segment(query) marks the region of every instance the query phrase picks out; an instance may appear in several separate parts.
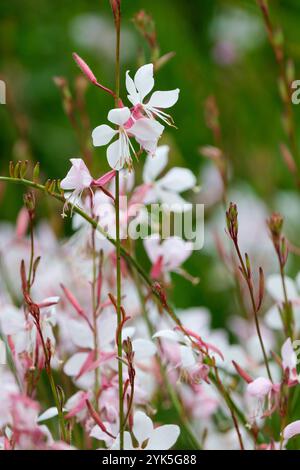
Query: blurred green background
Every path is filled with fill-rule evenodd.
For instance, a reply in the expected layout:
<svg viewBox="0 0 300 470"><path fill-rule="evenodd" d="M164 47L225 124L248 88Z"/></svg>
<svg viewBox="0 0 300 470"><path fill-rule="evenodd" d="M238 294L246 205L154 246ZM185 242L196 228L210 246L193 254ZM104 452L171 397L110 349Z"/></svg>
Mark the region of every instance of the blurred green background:
<svg viewBox="0 0 300 470"><path fill-rule="evenodd" d="M254 0L231 1L227 0L133 0L122 0L123 8L122 72L123 79L127 69L134 71L138 65L137 57L150 61L149 48L134 26L131 18L141 9L152 15L156 23L158 40L162 54L175 50L176 55L156 76L157 89L181 88L180 100L171 112L179 129L168 129L164 141L172 145L171 165L186 166L195 171L201 185L201 169L207 162L199 153L199 146L213 143L211 132L206 126L204 116L204 102L208 95L215 94L219 106L224 145L232 166L232 181L245 180L268 205L277 190L293 188L292 181L279 153L279 143L285 140L281 122L282 107L277 86L278 69L264 30L261 14ZM71 55L74 50L85 59L103 84L114 87L114 41L113 22L108 0L3 0L0 7L0 74L7 84L7 105L0 105L0 174L8 174L8 161L27 157L41 163L43 178L63 178L69 166L69 158L80 156L80 149L74 132L62 108L61 94L53 81L54 76L65 76L73 90L75 77L80 75ZM206 273L212 261L209 255L199 251L188 263L188 269L195 276L200 276L202 282L195 288L186 280L177 278L172 295L178 306L205 305L212 309L214 325L222 324L230 294L224 292L215 296ZM280 23L285 35L287 54L293 57L296 67L296 78L300 78L299 0L278 0L269 2L274 23ZM106 121L107 112L112 105L110 97L91 85L87 91L87 106L92 128ZM0 209L1 219L15 220L22 201L22 190L15 187L5 187L0 192ZM96 149L92 164L100 173L107 168L105 149ZM52 218L51 203L42 201L40 213L47 211ZM56 230L63 237L64 228L58 219L60 212L57 208ZM300 121L300 107L294 106L296 122ZM126 99L123 80L122 96Z"/></svg>

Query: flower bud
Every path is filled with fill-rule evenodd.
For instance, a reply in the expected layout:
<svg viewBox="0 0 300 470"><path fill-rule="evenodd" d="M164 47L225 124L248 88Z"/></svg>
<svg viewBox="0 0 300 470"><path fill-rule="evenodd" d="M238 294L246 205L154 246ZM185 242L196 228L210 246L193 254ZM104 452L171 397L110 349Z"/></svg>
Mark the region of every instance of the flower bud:
<svg viewBox="0 0 300 470"><path fill-rule="evenodd" d="M226 215L227 227L229 234L233 241L237 241L238 229L238 213L236 204L230 203L229 209L227 210Z"/></svg>

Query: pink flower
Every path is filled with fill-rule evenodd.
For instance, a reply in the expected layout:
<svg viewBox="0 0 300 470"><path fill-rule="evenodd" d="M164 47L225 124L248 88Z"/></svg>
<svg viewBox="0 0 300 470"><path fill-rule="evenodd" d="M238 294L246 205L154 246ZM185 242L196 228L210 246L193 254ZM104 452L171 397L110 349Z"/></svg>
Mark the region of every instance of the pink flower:
<svg viewBox="0 0 300 470"><path fill-rule="evenodd" d="M273 384L270 380L263 377L259 377L252 382L247 386L247 390L250 395L255 397L259 399L262 399L269 395L273 388Z"/></svg>
<svg viewBox="0 0 300 470"><path fill-rule="evenodd" d="M154 278L159 278L163 273L176 272L183 262L191 255L193 248L193 243L185 241L177 237L170 237L161 242L159 235L153 235L144 240L144 247L153 265L152 270L152 274Z"/></svg>
<svg viewBox="0 0 300 470"><path fill-rule="evenodd" d="M84 162L81 158L72 158L71 160L72 166L67 175L61 182L60 185L63 190L69 191L73 191L73 195L75 193L80 194L84 189L89 188L93 180L92 176L91 176L89 171Z"/></svg>
<svg viewBox="0 0 300 470"><path fill-rule="evenodd" d="M86 189L90 188L93 181L93 179L90 173L83 160L79 158L70 159L72 166L67 175L61 182L60 185L61 188L66 191L71 191L68 197L64 206L62 216L66 217L65 210L69 202L73 205L76 203L77 199L81 197L82 192Z"/></svg>

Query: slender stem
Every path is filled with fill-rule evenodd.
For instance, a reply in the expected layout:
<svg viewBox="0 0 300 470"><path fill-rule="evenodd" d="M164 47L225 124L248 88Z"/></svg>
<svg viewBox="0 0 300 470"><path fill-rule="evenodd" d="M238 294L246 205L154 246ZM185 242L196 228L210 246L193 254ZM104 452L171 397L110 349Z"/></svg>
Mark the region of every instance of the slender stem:
<svg viewBox="0 0 300 470"><path fill-rule="evenodd" d="M245 450L244 447L243 441L239 427L238 421L236 417L234 407L232 406L232 402L226 397L230 395L229 394L225 389L221 381L219 376L217 367L214 367L215 373L215 377L217 381L220 390L222 394L229 409L236 432L238 437L239 443L241 450Z"/></svg>
<svg viewBox="0 0 300 470"><path fill-rule="evenodd" d="M120 184L119 171L117 170L115 180L115 201L116 223L116 258L117 304L118 337L117 341L118 357L122 359L122 330L121 325L122 321L121 306L121 298L122 294L121 285L121 251L120 228ZM115 18L116 43L115 62L115 106L118 107L120 88L120 29L121 23L120 16L120 5L118 12L114 12ZM120 450L123 450L124 446L124 418L123 375L123 362L119 359L118 364L118 377L119 397L120 441Z"/></svg>
<svg viewBox="0 0 300 470"><path fill-rule="evenodd" d="M31 215L30 217L30 239L31 247L30 260L28 278L27 283L28 289L28 293L30 293L31 286L32 280L32 276L34 257L34 240L33 221Z"/></svg>
<svg viewBox="0 0 300 470"><path fill-rule="evenodd" d="M122 356L122 329L120 326L122 321L121 308L121 255L120 248L121 244L120 239L120 218L119 195L119 172L117 172L115 180L116 192L115 200L116 218L116 260L117 282L117 311L118 333L117 343L118 353L118 357L121 358ZM123 393L123 364L120 359L118 362L118 372L119 394L119 406L120 428L120 450L122 450L124 446L124 428L123 424L124 420Z"/></svg>
<svg viewBox="0 0 300 470"><path fill-rule="evenodd" d="M235 240L234 242L235 248L242 268L244 275L245 280L246 280L250 296L255 324L257 333L262 351L265 364L268 376L271 382L273 382L268 362L267 354L266 353L262 336L259 323L258 317L257 310L254 297L253 290L252 286L248 278L246 266L245 266L243 258L242 258L238 244Z"/></svg>
<svg viewBox="0 0 300 470"><path fill-rule="evenodd" d="M39 323L36 323L37 330L40 337L45 357L45 367L54 399L56 407L58 412L59 426L60 426L61 438L66 442L68 442L67 434L64 417L61 404L59 399L57 390L53 376L51 366L51 359L48 354L48 352L42 332Z"/></svg>
<svg viewBox="0 0 300 470"><path fill-rule="evenodd" d="M97 322L97 296L96 292L97 278L97 268L96 264L97 260L95 245L95 228L92 228L92 265L93 263L92 272L92 297L93 319L93 336L95 361L97 361L99 354L99 344ZM100 384L99 373L99 366L95 368L94 399L95 410L98 410L98 402L97 397Z"/></svg>

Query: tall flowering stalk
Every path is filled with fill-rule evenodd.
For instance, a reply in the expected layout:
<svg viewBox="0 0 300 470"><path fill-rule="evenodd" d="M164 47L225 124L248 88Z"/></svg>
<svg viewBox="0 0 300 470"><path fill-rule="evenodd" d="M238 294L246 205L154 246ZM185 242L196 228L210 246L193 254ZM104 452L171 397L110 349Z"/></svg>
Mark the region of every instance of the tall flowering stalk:
<svg viewBox="0 0 300 470"><path fill-rule="evenodd" d="M121 359L122 357L122 324L121 301L122 292L121 287L121 254L120 249L121 245L120 234L120 178L119 171L116 171L115 182L115 200L116 222L116 258L117 304L117 315L118 327L117 332L118 364L119 399L119 412L120 434L120 450L122 450L124 446L124 405L123 382L123 364ZM121 0L110 0L111 5L114 17L116 35L115 68L115 107L117 108L119 104L120 86L120 40L121 18Z"/></svg>
<svg viewBox="0 0 300 470"><path fill-rule="evenodd" d="M253 280L249 256L245 253L245 259L243 259L239 246L238 239L238 215L237 206L231 202L226 214L228 233L232 241L240 264L239 269L247 285L251 301L252 311L259 340L267 373L270 380L272 383L272 378L267 355L259 323L258 314L262 304L264 293L264 275L261 266L259 269L259 286L257 299L255 299Z"/></svg>

